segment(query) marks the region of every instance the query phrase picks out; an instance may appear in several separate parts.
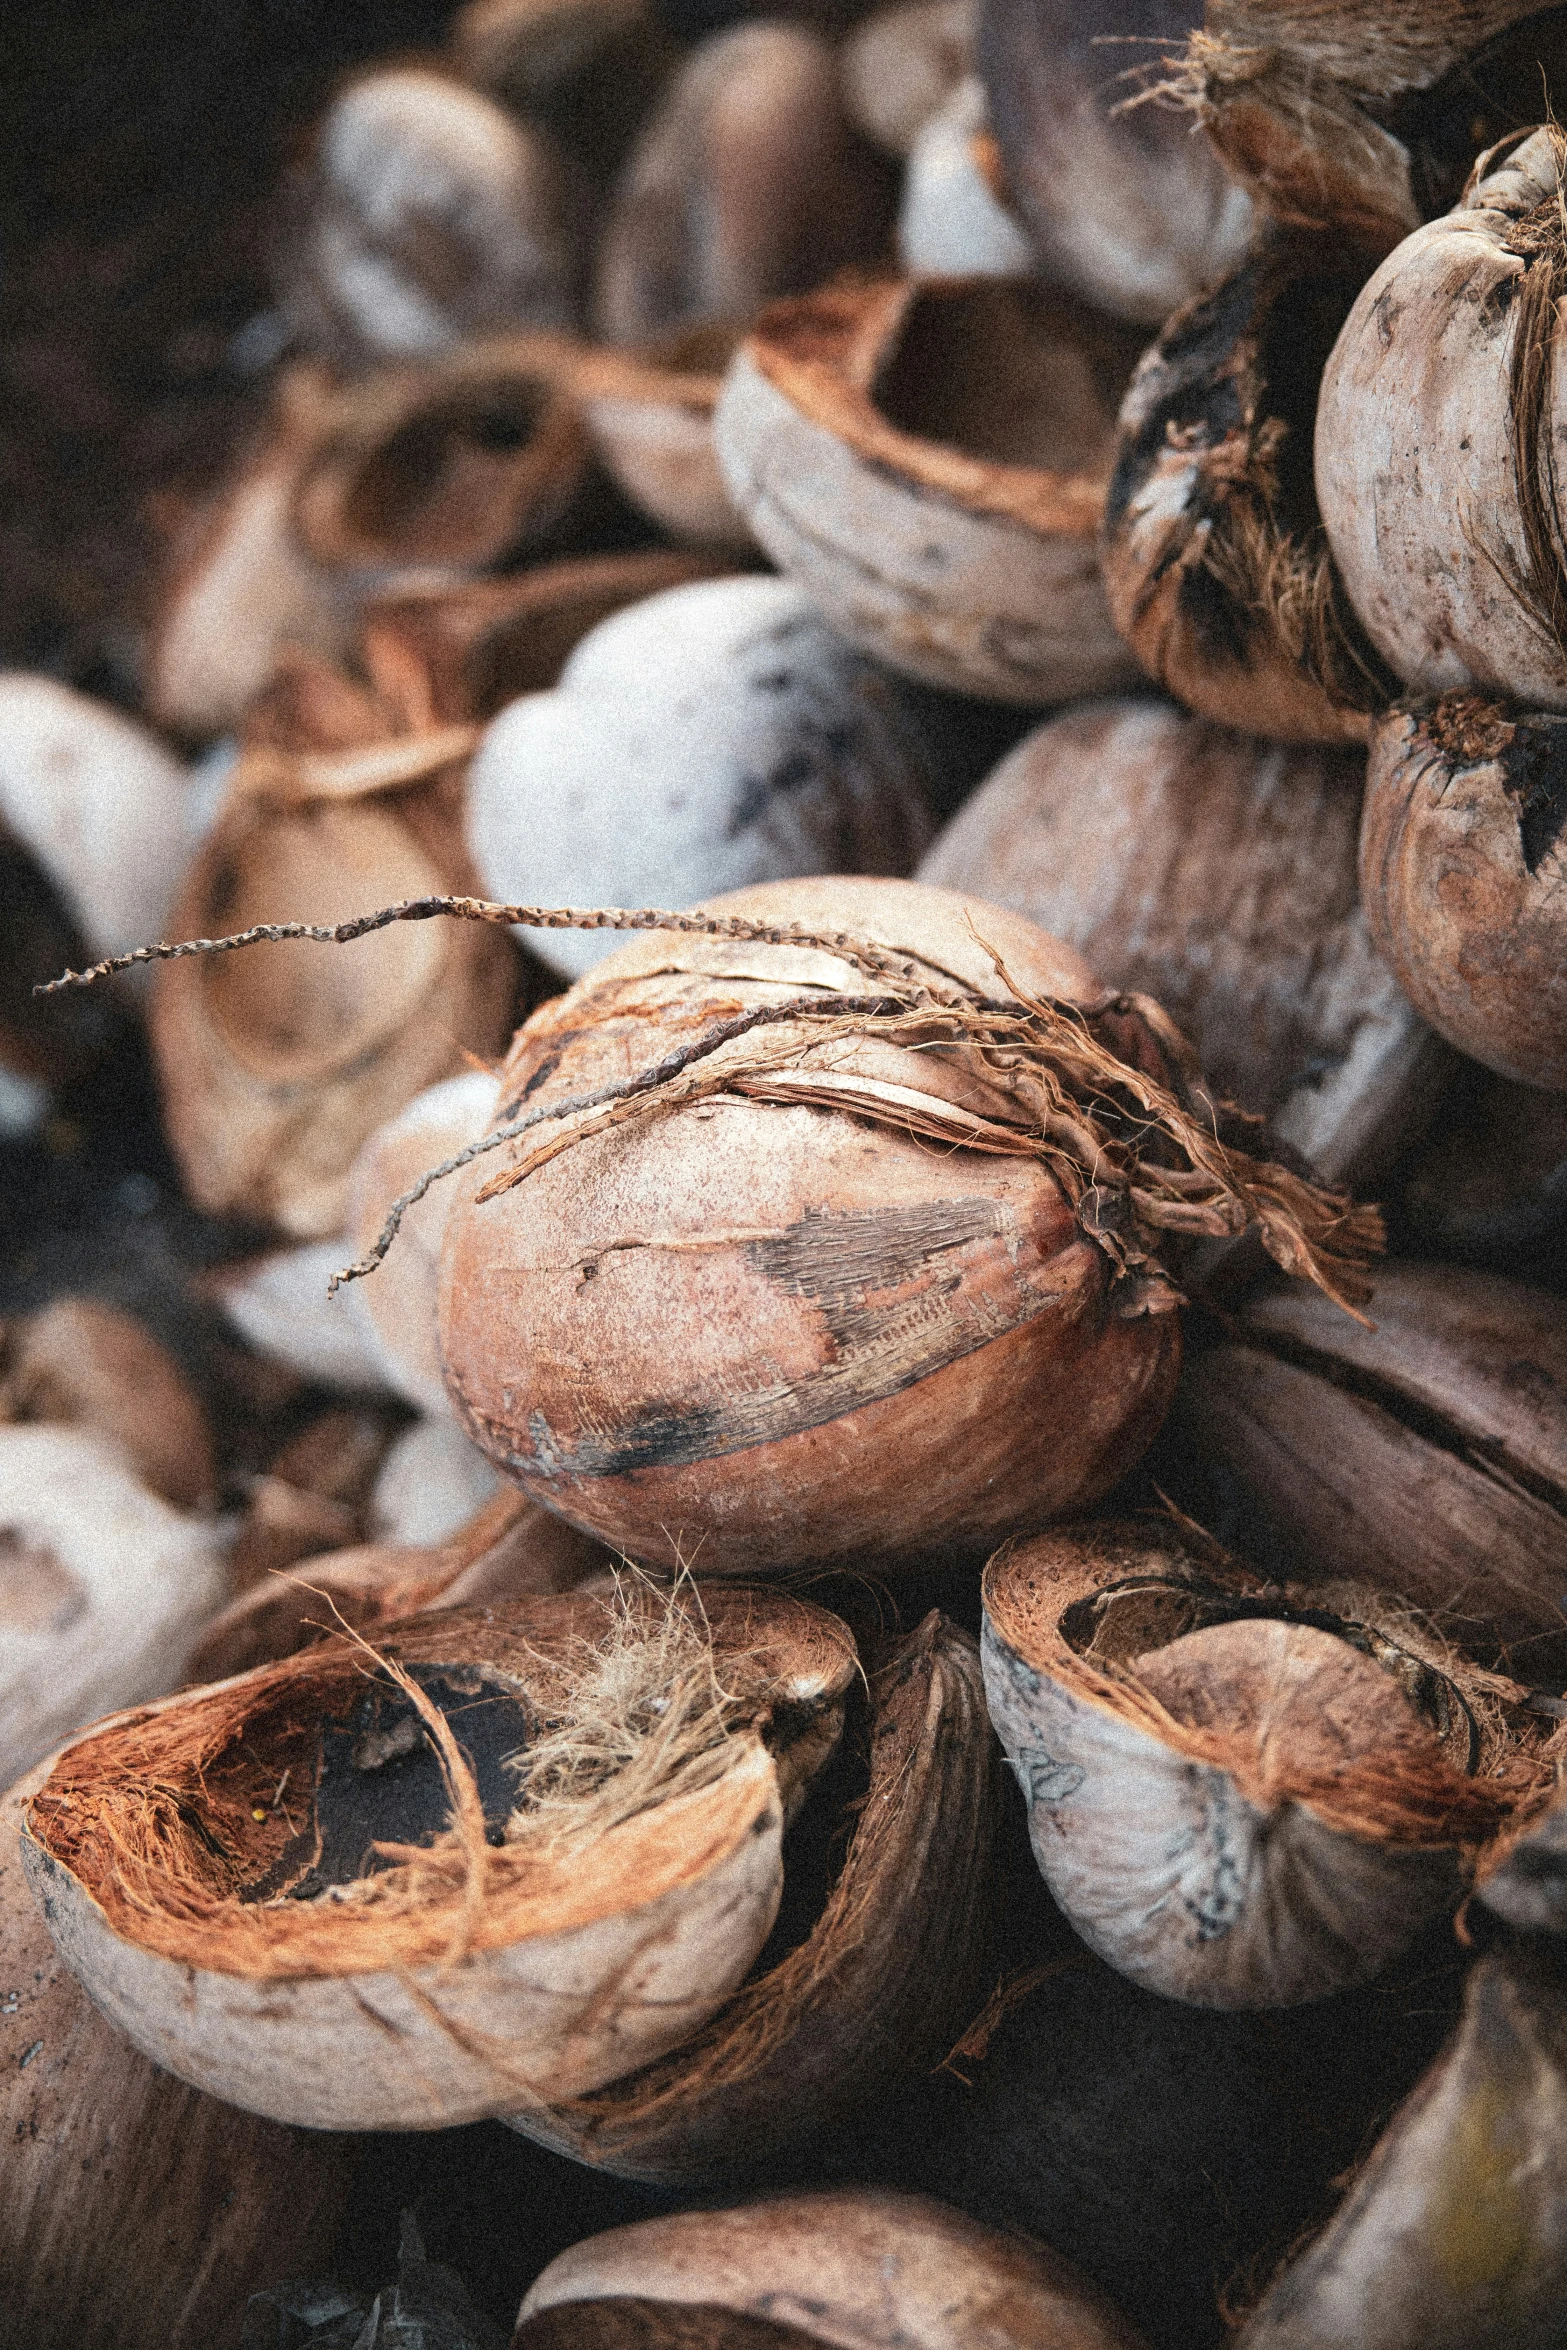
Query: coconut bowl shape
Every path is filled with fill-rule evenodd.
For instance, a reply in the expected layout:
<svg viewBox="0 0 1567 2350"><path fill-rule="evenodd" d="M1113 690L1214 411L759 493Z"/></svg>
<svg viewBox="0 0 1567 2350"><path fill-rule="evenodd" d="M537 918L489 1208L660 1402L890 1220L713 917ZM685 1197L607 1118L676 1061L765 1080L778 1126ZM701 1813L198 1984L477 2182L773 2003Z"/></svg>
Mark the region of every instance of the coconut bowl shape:
<svg viewBox="0 0 1567 2350"><path fill-rule="evenodd" d="M1124 400L1103 533L1103 574L1112 615L1149 675L1198 714L1251 733L1300 743L1366 740L1369 712L1386 704L1394 688L1360 629L1326 549L1312 481L1312 433L1323 366L1370 266L1344 239L1266 239L1230 277L1178 310L1140 363Z"/></svg>
<svg viewBox="0 0 1567 2350"><path fill-rule="evenodd" d="M986 1568L984 1658L989 1708L1025 1794L1035 1855L1054 1896L1091 1950L1147 1989L1202 2005L1229 2008L1284 2006L1331 1995L1370 1978L1462 1894L1478 1853L1524 1804L1545 1799L1553 1772L1537 1755L1551 1728L1518 1703L1501 1709L1485 1675L1431 1633L1407 1607L1351 1585L1274 1585L1164 1519L1066 1527L1004 1551Z"/></svg>
<svg viewBox="0 0 1567 2350"><path fill-rule="evenodd" d="M782 2196L727 2211L676 2214L593 2237L560 2256L538 2277L522 2304L513 2350L642 2350L642 2345L681 2343L702 2350L966 2350L1141 2350L1142 2338L1098 2291L1043 2245L985 2228L933 2200L878 2189L856 2188Z"/></svg>
<svg viewBox="0 0 1567 2350"><path fill-rule="evenodd" d="M1115 411L1136 359L1136 338L1067 295L1024 279L980 279L844 283L764 311L731 367L715 423L719 453L734 500L768 555L805 586L834 627L854 643L917 679L1000 702L1034 705L1101 690L1125 680L1130 665L1098 585L1096 543L1112 461Z"/></svg>
<svg viewBox="0 0 1567 2350"><path fill-rule="evenodd" d="M1475 696L1454 695L1426 711L1395 710L1374 731L1360 849L1361 888L1372 933L1407 994L1431 1025L1467 1055L1513 1081L1567 1091L1567 843L1567 716L1504 710Z"/></svg>
<svg viewBox="0 0 1567 2350"><path fill-rule="evenodd" d="M634 2069L696 2031L743 1978L768 1937L783 1889L783 1828L836 1743L857 1657L845 1626L806 1603L736 1590L691 1603L635 1585L615 1596L566 1595L434 1614L393 1628L375 1653L347 1635L110 1727L64 1754L30 1806L23 1860L61 1951L99 2006L154 2062L246 2109L320 2127L433 2129L585 2091Z"/></svg>

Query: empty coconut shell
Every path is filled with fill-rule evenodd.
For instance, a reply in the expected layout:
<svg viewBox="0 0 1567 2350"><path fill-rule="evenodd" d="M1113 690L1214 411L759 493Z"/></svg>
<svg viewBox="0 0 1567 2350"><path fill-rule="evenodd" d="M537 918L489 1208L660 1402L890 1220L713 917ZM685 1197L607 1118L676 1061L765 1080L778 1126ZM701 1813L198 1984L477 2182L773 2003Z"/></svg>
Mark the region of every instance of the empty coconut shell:
<svg viewBox="0 0 1567 2350"><path fill-rule="evenodd" d="M594 2237L564 2253L539 2276L522 2303L513 2350L628 2350L677 2341L719 2350L967 2350L981 2341L994 2350L1138 2350L1142 2339L1102 2295L1045 2246L990 2230L931 2200L868 2187L783 2196L727 2211L675 2214ZM686 2320L679 2334L670 2323L677 2308Z"/></svg>
<svg viewBox="0 0 1567 2350"><path fill-rule="evenodd" d="M1551 1766L1537 1757L1550 1725L1498 1699L1494 1680L1431 1634L1407 1606L1350 1585L1277 1586L1158 1519L1066 1528L1004 1552L986 1569L984 1656L989 1708L1026 1798L1035 1857L1065 1915L1097 1954L1147 1988L1205 2006L1292 2006L1366 1981L1460 1895L1478 1851L1551 1786Z"/></svg>
<svg viewBox="0 0 1567 2350"><path fill-rule="evenodd" d="M1417 8L1383 0L1208 0L1202 23L1167 85L1194 107L1227 168L1279 219L1313 228L1341 231L1385 249L1457 200L1476 157L1505 135L1538 119L1542 94L1560 85L1567 62L1567 33L1557 9L1526 0L1444 0Z"/></svg>
<svg viewBox="0 0 1567 2350"><path fill-rule="evenodd" d="M514 2124L550 2147L621 2175L668 2185L720 2184L838 2144L859 2111L942 2060L983 1992L993 1944L995 1844L1000 1817L999 1761L988 1727L973 1639L933 1613L912 1635L892 1645L870 1678L864 1725L854 1718L847 1739L857 1771L853 1795L819 1829L847 1842L807 1931L730 1999L695 2036L638 2074Z"/></svg>
<svg viewBox="0 0 1567 2350"><path fill-rule="evenodd" d="M277 272L280 309L296 337L340 366L434 356L474 336L510 327L566 328L574 322L582 270L580 202L551 139L446 72L423 64L374 69L348 84L328 110L286 197L290 217Z"/></svg>
<svg viewBox="0 0 1567 2350"><path fill-rule="evenodd" d="M713 420L725 371L739 338L739 328L722 321L688 327L642 348L602 347L583 353L573 379L598 456L628 498L644 514L681 542L751 554L755 543L726 486L714 443Z"/></svg>
<svg viewBox="0 0 1567 2350"><path fill-rule="evenodd" d="M1243 2350L1440 2350L1468 2350L1504 2342L1510 2350L1554 2350L1567 2297L1567 2166L1563 2154L1567 2104L1567 1988L1556 1952L1524 1946L1496 1950L1474 1968L1457 2033L1359 2168L1331 2224L1282 2273L1233 2341Z"/></svg>
<svg viewBox="0 0 1567 2350"><path fill-rule="evenodd" d="M983 278L925 283L880 280L842 284L765 311L733 362L715 423L720 457L734 499L769 556L801 581L835 627L851 641L923 681L1004 702L1037 705L1121 683L1130 666L1098 584L1096 548L1113 454L1113 416L1135 359L1134 338L1066 295L1023 280Z"/></svg>
<svg viewBox="0 0 1567 2350"><path fill-rule="evenodd" d="M329 2255L353 2170L353 2144L329 2133L285 2128L204 2096L148 2061L101 2015L61 1959L23 1878L17 1840L36 1774L0 1801L0 2128L6 2147L6 2191L0 2198L0 2275L4 2280L3 2337L30 2350L206 2350L231 2340L245 2297L285 2270L313 2268Z"/></svg>
<svg viewBox="0 0 1567 2350"><path fill-rule="evenodd" d="M1352 1578L1405 1599L1466 1648L1534 1686L1559 1690L1567 1678L1561 1607L1564 1522L1567 1518L1567 1335L1558 1298L1490 1275L1454 1267L1408 1263L1381 1268L1374 1293L1375 1329L1317 1310L1306 1296L1257 1297L1232 1319L1224 1342L1191 1360L1171 1424L1185 1459L1209 1465L1227 1536L1260 1563L1306 1578Z"/></svg>
<svg viewBox="0 0 1567 2350"><path fill-rule="evenodd" d="M1412 1002L1437 1030L1465 1053L1517 1082L1567 1091L1567 843L1567 716L1506 711L1472 696L1450 696L1428 711L1394 711L1373 733L1360 852L1361 886L1370 930Z"/></svg>
<svg viewBox="0 0 1567 2350"><path fill-rule="evenodd" d="M1203 11L1196 0L981 0L975 41L1009 198L1028 228L1046 273L1113 314L1154 326L1241 261L1251 230L1252 203L1168 105L1135 101L1168 73L1168 52L1180 46Z"/></svg>
<svg viewBox="0 0 1567 2350"><path fill-rule="evenodd" d="M1367 273L1366 260L1342 240L1296 241L1265 241L1229 278L1179 309L1139 365L1120 412L1118 448L1105 511L1102 573L1115 621L1150 675L1199 714L1262 736L1293 742L1365 741L1369 712L1384 705L1394 689L1352 611L1325 542L1312 481L1312 433L1324 363Z"/></svg>
<svg viewBox="0 0 1567 2350"><path fill-rule="evenodd" d="M97 1299L64 1296L35 1314L0 1324L0 1423L42 1423L76 1427L110 1441L146 1486L179 1509L191 1510L212 1499L216 1480L212 1441L203 1405L169 1354L138 1321Z"/></svg>
<svg viewBox="0 0 1567 2350"><path fill-rule="evenodd" d="M959 813L920 866L920 878L1014 908L1075 947L1109 983L1154 994L1191 1042L1210 1089L1256 1115L1326 1178L1362 1191L1379 1180L1433 1115L1452 1058L1415 1012L1373 944L1355 882L1363 760L1350 750L1269 744L1147 700L1104 702L1065 714L1024 738Z"/></svg>
<svg viewBox="0 0 1567 2350"><path fill-rule="evenodd" d="M346 1634L71 1747L31 1803L23 1859L61 1950L105 2013L154 2061L248 2109L321 2127L432 2129L586 2092L689 2038L737 1986L768 1937L783 1889L782 1831L836 1742L856 1658L848 1631L824 1611L770 1594L718 1591L693 1604L636 1584L612 1596L568 1595L446 1611L392 1627L374 1653Z"/></svg>

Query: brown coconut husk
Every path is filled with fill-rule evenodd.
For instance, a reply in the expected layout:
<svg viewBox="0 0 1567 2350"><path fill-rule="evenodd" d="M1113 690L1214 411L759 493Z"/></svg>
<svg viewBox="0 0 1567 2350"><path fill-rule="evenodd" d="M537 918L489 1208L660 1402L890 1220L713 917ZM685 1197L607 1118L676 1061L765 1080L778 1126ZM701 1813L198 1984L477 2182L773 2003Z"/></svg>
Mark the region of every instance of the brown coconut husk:
<svg viewBox="0 0 1567 2350"><path fill-rule="evenodd" d="M24 1812L46 1765L0 1800L0 1969L9 2060L0 2074L0 2127L6 2144L6 2191L0 2198L0 2274L4 2279L4 2336L33 2350L206 2350L226 2339L247 2296L285 2273L309 2273L328 2261L353 2174L354 2146L340 2135L281 2127L204 2096L149 2062L102 2016L61 1959L24 1880L17 1844Z"/></svg>
<svg viewBox="0 0 1567 2350"><path fill-rule="evenodd" d="M1116 622L1150 675L1194 711L1240 730L1295 742L1365 741L1371 712L1385 706L1396 687L1353 614L1326 545L1312 480L1312 432L1323 365L1371 264L1346 240L1273 239L1217 287L1179 310L1142 361L1121 411L1119 452L1105 510L1103 574Z"/></svg>
<svg viewBox="0 0 1567 2350"><path fill-rule="evenodd" d="M66 1296L35 1314L0 1324L0 1423L42 1422L72 1426L106 1437L121 1449L144 1484L180 1509L193 1510L213 1498L217 1478L212 1439L203 1405L169 1354L138 1321L100 1300Z"/></svg>
<svg viewBox="0 0 1567 2350"><path fill-rule="evenodd" d="M991 1948L992 1871L1001 1804L998 1762L988 1729L974 1643L934 1613L892 1649L869 1680L862 1740L865 1782L853 1805L840 1865L809 1932L775 1964L756 1975L695 2037L662 2061L597 2093L516 2123L539 2142L617 2174L675 2186L762 2168L841 2127L858 2107L939 2061L980 1994Z"/></svg>

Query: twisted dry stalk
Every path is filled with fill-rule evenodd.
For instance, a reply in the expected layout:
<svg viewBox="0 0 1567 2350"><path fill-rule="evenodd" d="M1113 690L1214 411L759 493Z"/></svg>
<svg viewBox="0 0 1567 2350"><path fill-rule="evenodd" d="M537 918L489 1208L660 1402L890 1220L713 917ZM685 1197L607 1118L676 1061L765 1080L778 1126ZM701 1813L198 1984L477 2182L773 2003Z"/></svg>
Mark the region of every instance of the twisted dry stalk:
<svg viewBox="0 0 1567 2350"><path fill-rule="evenodd" d="M407 1211L439 1180L546 1123L558 1131L478 1192L491 1199L589 1135L720 1095L822 1105L952 1146L1042 1159L1061 1186L1083 1233L1108 1259L1124 1311L1168 1310L1180 1297L1157 1255L1162 1235L1229 1237L1253 1229L1275 1261L1352 1312L1369 1297L1368 1265L1383 1243L1380 1215L1240 1148L1222 1132L1219 1111L1200 1087L1190 1049L1152 998L1109 993L1087 1004L1030 997L992 956L1003 995L982 995L921 957L862 937L697 910L542 908L442 895L413 899L335 925L263 924L232 936L142 947L51 983L42 992L87 983L137 964L292 940L343 944L396 923L443 917L530 928L649 931L814 949L846 962L868 981L865 994L817 992L728 1017L631 1077L578 1097L512 1110L493 1131L429 1172L394 1204L382 1234L366 1256L334 1277L333 1285L365 1275L383 1260ZM868 1039L949 1056L985 1084L997 1108L984 1118L941 1097L836 1069L821 1049ZM790 1032L779 1041L732 1049L770 1026Z"/></svg>

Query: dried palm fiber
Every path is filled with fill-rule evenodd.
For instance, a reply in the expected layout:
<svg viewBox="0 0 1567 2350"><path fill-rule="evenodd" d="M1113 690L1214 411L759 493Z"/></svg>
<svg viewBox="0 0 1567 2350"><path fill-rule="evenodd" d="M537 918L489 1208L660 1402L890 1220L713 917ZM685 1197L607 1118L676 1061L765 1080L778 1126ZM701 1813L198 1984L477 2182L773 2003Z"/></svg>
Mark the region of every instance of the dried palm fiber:
<svg viewBox="0 0 1567 2350"><path fill-rule="evenodd" d="M1102 2295L1045 2246L979 2226L957 2211L930 2200L872 2187L784 2195L727 2211L675 2214L590 2238L558 2257L531 2286L519 2314L516 2350L564 2350L567 2343L593 2343L597 2350L639 2350L642 2343L686 2341L697 2350L766 2350L769 2338L725 2329L719 2313L782 2325L781 2345L834 2345L839 2350L966 2350L982 2341L989 2350L1142 2350L1142 2338ZM704 2312L705 2326L684 2336L639 2332L613 2313L628 2302Z"/></svg>
<svg viewBox="0 0 1567 2350"><path fill-rule="evenodd" d="M1370 265L1345 239L1275 235L1263 241L1228 278L1179 309L1141 361L1121 409L1115 465L1105 505L1102 568L1111 613L1149 675L1200 715L1281 741L1365 741L1370 715L1394 690L1350 607L1328 551L1312 483L1312 431L1324 363Z"/></svg>
<svg viewBox="0 0 1567 2350"><path fill-rule="evenodd" d="M1529 1711L1524 1687L1480 1668L1402 1601L1347 1582L1269 1583L1191 1527L1156 1518L1067 1526L1000 1553L986 1569L984 1655L988 1705L1028 1804L1034 1854L1055 1898L1091 1950L1160 1994L1218 2007L1291 2006L1367 1981L1460 1896L1483 1849L1549 1794L1554 1772L1542 1754L1552 1723Z"/></svg>
<svg viewBox="0 0 1567 2350"><path fill-rule="evenodd" d="M732 496L767 554L802 583L847 640L925 682L1025 707L1105 689L1126 679L1130 667L1099 587L1095 549L1113 458L1114 412L1134 365L1137 338L1067 295L1024 280L979 279L845 281L763 311L730 367L715 425L719 455Z"/></svg>
<svg viewBox="0 0 1567 2350"><path fill-rule="evenodd" d="M0 1322L0 1424L42 1423L74 1427L108 1439L147 1488L181 1510L192 1510L213 1498L216 1474L211 1435L202 1403L169 1353L139 1321L96 1298L66 1296L32 1314Z"/></svg>
<svg viewBox="0 0 1567 2350"><path fill-rule="evenodd" d="M820 283L845 265L870 261L884 244L893 187L889 168L856 135L844 111L836 57L829 42L803 25L763 21L728 26L699 43L667 84L621 175L598 243L593 308L595 334L604 342L639 344L705 319L747 320L765 301Z"/></svg>
<svg viewBox="0 0 1567 2350"><path fill-rule="evenodd" d="M1559 1299L1521 1284L1457 1267L1398 1262L1378 1272L1374 1330L1316 1310L1303 1296L1255 1297L1228 1322L1221 1343L1189 1361L1172 1417L1169 1472L1206 1512L1198 1470L1205 1467L1225 1513L1221 1530L1263 1567L1303 1579L1354 1579L1409 1601L1474 1656L1539 1689L1560 1691L1567 1682L1567 1641L1562 1634L1561 1569L1567 1526L1567 1340Z"/></svg>
<svg viewBox="0 0 1567 2350"><path fill-rule="evenodd" d="M1484 1956L1470 1977L1463 2016L1447 2048L1401 2108L1350 2184L1348 2193L1324 2232L1282 2271L1234 2340L1239 2350L1393 2350L1469 2350L1506 2343L1508 2350L1553 2350L1560 2340L1567 2279L1567 1988L1557 1951L1515 1943Z"/></svg>
<svg viewBox="0 0 1567 2350"><path fill-rule="evenodd" d="M977 1653L970 1637L933 1613L914 1633L887 1646L870 1674L865 1719L849 1733L864 1783L833 1824L834 1845L847 1834L838 1866L803 1938L759 1971L692 2037L654 2064L591 2094L514 2118L514 2125L553 2149L614 2173L666 2185L729 2184L817 2147L837 2146L859 2110L940 2062L982 1994L990 1961L996 1901L995 1844L1000 1815L999 1764L985 1714Z"/></svg>
<svg viewBox="0 0 1567 2350"><path fill-rule="evenodd" d="M1226 1143L1178 1034L1151 999L1108 996L1061 943L999 909L910 883L830 878L764 886L688 915L419 901L370 920L368 928L448 911L484 922L672 933L627 947L520 1030L504 1074L500 1124L401 1201L359 1273L382 1258L407 1207L437 1177L552 1126L451 1213L443 1274L442 1352L459 1419L526 1490L629 1554L666 1563L700 1537L706 1573L880 1556L1019 1531L1086 1504L1131 1467L1162 1419L1178 1362L1177 1288L1158 1252L1179 1237L1257 1231L1274 1259L1352 1306L1381 1233L1377 1216ZM365 924L263 926L264 938L361 936ZM209 952L211 941L138 951L153 961Z"/></svg>
<svg viewBox="0 0 1567 2350"><path fill-rule="evenodd" d="M1226 166L1264 209L1286 223L1347 234L1383 252L1457 200L1476 158L1504 135L1534 123L1567 76L1567 12L1532 0L1443 0L1414 7L1395 0L1208 0L1202 28L1191 35L1184 56L1167 60L1162 92L1193 108Z"/></svg>
<svg viewBox="0 0 1567 2350"><path fill-rule="evenodd" d="M998 0L981 0L976 35L977 62L987 90L1006 192L1034 241L1044 273L1112 313L1152 326L1223 275L1242 259L1252 224L1252 203L1169 104L1140 102L1149 85L1166 78L1168 52L1183 41L1201 14L1200 0Z"/></svg>
<svg viewBox="0 0 1567 2350"><path fill-rule="evenodd" d="M1440 1256L1555 1288L1567 1253L1567 1096L1513 1083L1470 1062L1444 1095L1435 1129L1402 1170L1396 1209L1411 1254Z"/></svg>
<svg viewBox="0 0 1567 2350"><path fill-rule="evenodd" d="M86 1723L114 1708L157 1697L179 1683L188 1653L203 1626L228 1599L233 1588L217 1527L182 1516L137 1480L118 1446L101 1434L61 1426L0 1426L0 1782L6 1785Z"/></svg>
<svg viewBox="0 0 1567 2350"><path fill-rule="evenodd" d="M1567 917L1562 883L1567 876L1567 716L1507 709L1472 694L1447 695L1432 709L1395 709L1374 729L1360 850L1361 888L1371 932L1407 994L1431 1025L1462 1051L1515 1082L1567 1091Z"/></svg>
<svg viewBox="0 0 1567 2350"><path fill-rule="evenodd" d="M383 1627L438 1606L492 1605L520 1597L564 1591L611 1570L613 1554L509 1488L485 1502L457 1532L439 1544L410 1547L371 1543L325 1552L252 1584L208 1622L186 1661L186 1680L193 1685L225 1678L296 1653L318 1638L346 1628L376 1639Z"/></svg>
<svg viewBox="0 0 1567 2350"><path fill-rule="evenodd" d="M918 132L905 167L895 247L902 272L910 276L977 275L1017 278L1036 275L1036 255L1025 229L1007 206L999 176L984 87L976 75L967 75Z"/></svg>
<svg viewBox="0 0 1567 2350"><path fill-rule="evenodd" d="M836 1743L857 1659L838 1620L803 1602L748 1591L660 1592L636 1580L609 1595L566 1594L428 1614L384 1630L377 1648L347 1633L70 1748L30 1806L24 1860L62 1950L105 2012L159 2063L249 2109L320 2126L428 2128L529 2108L601 2085L691 2036L743 1978L770 1930L783 1888L783 1828Z"/></svg>
<svg viewBox="0 0 1567 2350"><path fill-rule="evenodd" d="M467 0L452 19L448 46L465 78L490 93L517 115L546 127L569 157L590 176L596 194L618 166L680 58L680 46L661 12L645 0Z"/></svg>
<svg viewBox="0 0 1567 2350"><path fill-rule="evenodd" d="M388 360L431 358L487 333L525 328L566 329L575 323L586 256L584 206L563 156L541 127L523 122L437 64L423 62L370 68L340 89L283 189L275 275L280 310L295 339L341 368L354 369Z"/></svg>
<svg viewBox="0 0 1567 2350"><path fill-rule="evenodd" d="M897 0L897 4L876 9L848 36L839 58L845 104L855 125L885 152L907 158L921 130L948 100L971 66L975 11L972 0Z"/></svg>
<svg viewBox="0 0 1567 2350"><path fill-rule="evenodd" d="M45 1771L38 1768L0 1799L0 2128L6 2148L5 2194L0 2197L0 2276L4 2281L3 2337L30 2350L208 2350L230 2336L237 2305L283 2270L316 2267L330 2255L355 2163L352 2143L329 2133L282 2128L197 2093L148 2061L99 2013L60 1957L24 1880L18 1841L25 1809Z"/></svg>
<svg viewBox="0 0 1567 2350"><path fill-rule="evenodd" d="M473 1057L495 1055L508 1033L519 975L514 953L504 940L451 939L431 933L381 943L353 970L336 958L209 968L199 964L161 974L150 1020L168 1134L193 1197L210 1211L248 1213L302 1239L342 1230L349 1172L361 1143L411 1098ZM464 768L476 734L472 726L436 723L412 666L390 662L370 685L302 656L284 663L248 716L244 744L221 810L180 891L175 924L189 933L220 928L234 912L262 921L306 913L333 922L388 897L471 886L459 825Z"/></svg>
<svg viewBox="0 0 1567 2350"><path fill-rule="evenodd" d="M1109 983L1155 995L1191 1042L1210 1088L1256 1114L1322 1176L1360 1191L1378 1182L1431 1117L1454 1059L1411 1008L1374 946L1359 901L1356 866L1364 761L1351 749L1267 744L1144 698L1093 703L1048 722L1014 748L951 823L919 869L919 877L1015 909L1076 948Z"/></svg>
<svg viewBox="0 0 1567 2350"><path fill-rule="evenodd" d="M755 543L725 484L714 444L713 421L725 370L741 337L735 324L711 320L679 329L639 346L604 345L584 350L572 378L595 449L620 488L639 510L681 542L743 554L755 553Z"/></svg>

